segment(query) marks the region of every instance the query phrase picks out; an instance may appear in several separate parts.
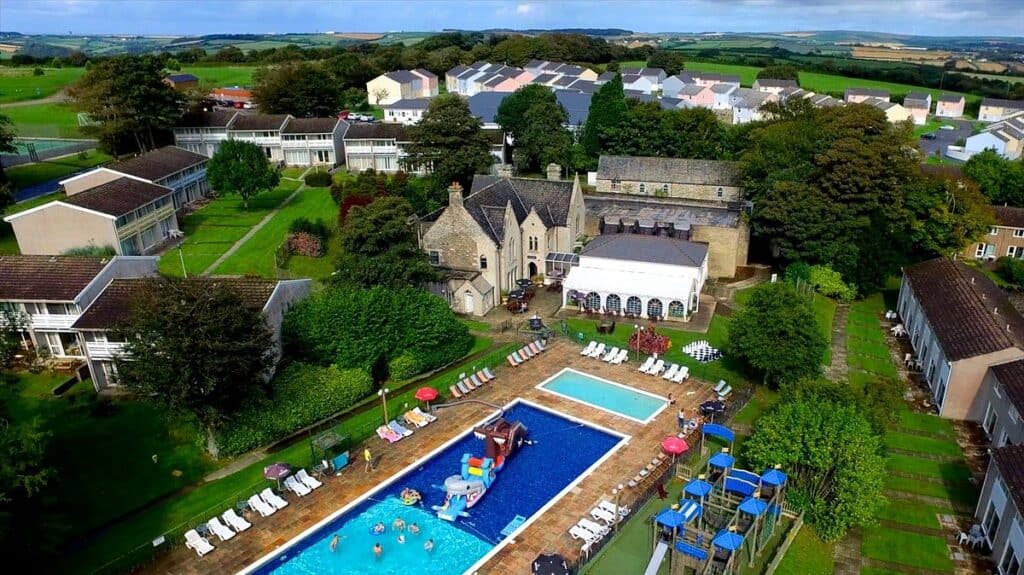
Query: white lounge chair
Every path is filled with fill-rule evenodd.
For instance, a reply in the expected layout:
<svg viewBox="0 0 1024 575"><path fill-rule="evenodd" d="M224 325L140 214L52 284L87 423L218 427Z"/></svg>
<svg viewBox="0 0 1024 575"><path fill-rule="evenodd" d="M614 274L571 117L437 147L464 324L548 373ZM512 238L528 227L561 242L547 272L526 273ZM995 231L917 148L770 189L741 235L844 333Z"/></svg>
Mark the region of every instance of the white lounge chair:
<svg viewBox="0 0 1024 575"><path fill-rule="evenodd" d="M718 384L713 388L713 390L716 394L719 393L728 385L725 380L719 380Z"/></svg>
<svg viewBox="0 0 1024 575"><path fill-rule="evenodd" d="M675 375L671 380L676 383L680 383L689 377L689 367L681 365L679 369Z"/></svg>
<svg viewBox="0 0 1024 575"><path fill-rule="evenodd" d="M595 520L602 521L607 525L611 525L617 522L618 516L600 508L593 508L590 514Z"/></svg>
<svg viewBox="0 0 1024 575"><path fill-rule="evenodd" d="M639 372L647 373L648 369L652 367L656 361L653 356L649 356L644 362L638 369Z"/></svg>
<svg viewBox="0 0 1024 575"><path fill-rule="evenodd" d="M621 349L616 357L611 360L611 364L619 365L623 363L627 359L628 355L628 349Z"/></svg>
<svg viewBox="0 0 1024 575"><path fill-rule="evenodd" d="M305 469L301 469L297 472L296 476L299 481L311 489L316 489L322 486L322 482L316 479L309 475Z"/></svg>
<svg viewBox="0 0 1024 575"><path fill-rule="evenodd" d="M293 476L289 476L284 481L284 486L297 495L302 496L310 494L313 491L308 487L301 483Z"/></svg>
<svg viewBox="0 0 1024 575"><path fill-rule="evenodd" d="M652 375L657 375L661 373L665 368L665 363L663 359L658 359L646 372L647 374Z"/></svg>
<svg viewBox="0 0 1024 575"><path fill-rule="evenodd" d="M608 526L597 523L589 519L583 518L578 521L577 525L597 535L602 537L609 533L610 529Z"/></svg>
<svg viewBox="0 0 1024 575"><path fill-rule="evenodd" d="M581 350L580 355L586 356L590 354L597 346L597 342L592 340L588 345Z"/></svg>
<svg viewBox="0 0 1024 575"><path fill-rule="evenodd" d="M276 509L282 509L288 505L287 501L275 493L270 488L266 488L260 493L266 503L272 506Z"/></svg>
<svg viewBox="0 0 1024 575"><path fill-rule="evenodd" d="M603 500L597 506L602 509L611 513L616 513L621 516L625 516L629 514L630 510L627 506L617 506L610 502Z"/></svg>
<svg viewBox="0 0 1024 575"><path fill-rule="evenodd" d="M211 532L215 534L222 541L226 541L234 537L236 533L221 523L218 517L213 517L206 523Z"/></svg>
<svg viewBox="0 0 1024 575"><path fill-rule="evenodd" d="M598 358L604 353L606 349L606 345L603 343L599 343L597 347L589 354L589 357L594 358Z"/></svg>
<svg viewBox="0 0 1024 575"><path fill-rule="evenodd" d="M237 532L241 532L246 530L251 527L251 523L246 520L242 517L238 515L234 509L229 509L222 514L223 519L231 528Z"/></svg>
<svg viewBox="0 0 1024 575"><path fill-rule="evenodd" d="M665 372L661 377L666 380L670 380L674 377L677 372L679 368L679 364L672 364Z"/></svg>
<svg viewBox="0 0 1024 575"><path fill-rule="evenodd" d="M423 412L417 405L412 411L418 415L422 417L429 422L437 421L437 417L429 413Z"/></svg>
<svg viewBox="0 0 1024 575"><path fill-rule="evenodd" d="M583 528L578 525L574 525L569 529L569 533L573 539L582 540L588 543L593 543L599 541L601 537Z"/></svg>
<svg viewBox="0 0 1024 575"><path fill-rule="evenodd" d="M718 397L722 400L727 399L731 395L732 391L731 385L726 385L722 390L718 392Z"/></svg>
<svg viewBox="0 0 1024 575"><path fill-rule="evenodd" d="M263 517L268 517L276 512L277 508L260 498L260 495L253 495L248 500L249 506L256 511ZM284 505L288 505L286 501Z"/></svg>
<svg viewBox="0 0 1024 575"><path fill-rule="evenodd" d="M617 356L620 349L617 347L612 347L608 352L603 355L602 361L609 362Z"/></svg>
<svg viewBox="0 0 1024 575"><path fill-rule="evenodd" d="M196 551L197 555L201 557L215 549L215 547L206 539L198 534L198 533L194 528L185 533L186 546Z"/></svg>

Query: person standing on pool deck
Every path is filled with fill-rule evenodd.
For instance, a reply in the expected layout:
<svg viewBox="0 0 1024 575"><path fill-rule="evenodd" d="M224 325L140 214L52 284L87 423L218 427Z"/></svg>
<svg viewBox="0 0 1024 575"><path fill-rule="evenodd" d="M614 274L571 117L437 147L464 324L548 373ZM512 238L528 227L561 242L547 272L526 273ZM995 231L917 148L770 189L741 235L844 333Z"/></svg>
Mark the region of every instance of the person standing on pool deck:
<svg viewBox="0 0 1024 575"><path fill-rule="evenodd" d="M677 414L677 422L680 430L685 429L686 421L684 409L680 408Z"/></svg>
<svg viewBox="0 0 1024 575"><path fill-rule="evenodd" d="M370 472L372 468L372 455L370 450L367 446L364 450L363 455L365 462L365 471Z"/></svg>
<svg viewBox="0 0 1024 575"><path fill-rule="evenodd" d="M382 545L379 542L375 544L373 548L373 552L376 558L379 559L382 557L383 551Z"/></svg>

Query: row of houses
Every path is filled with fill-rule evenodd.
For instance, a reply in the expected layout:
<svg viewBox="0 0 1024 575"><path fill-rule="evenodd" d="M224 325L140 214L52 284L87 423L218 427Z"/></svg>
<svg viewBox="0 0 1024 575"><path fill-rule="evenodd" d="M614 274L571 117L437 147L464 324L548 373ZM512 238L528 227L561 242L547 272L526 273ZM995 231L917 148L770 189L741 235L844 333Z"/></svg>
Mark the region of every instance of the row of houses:
<svg viewBox="0 0 1024 575"><path fill-rule="evenodd" d="M179 147L211 158L224 140L233 139L254 143L260 147L270 161L296 166L323 165L337 165L342 157L342 139L347 123L337 118L296 118L290 115L274 115L231 111L206 111L186 115L173 129L175 144Z"/></svg>
<svg viewBox="0 0 1024 575"><path fill-rule="evenodd" d="M947 151L947 155L965 160L978 153L988 150L995 152L1006 159L1015 160L1020 158L1024 149L1024 109L1003 119L991 124L978 133L966 138L962 152L955 146L950 146Z"/></svg>
<svg viewBox="0 0 1024 575"><path fill-rule="evenodd" d="M437 96L439 91L438 77L430 71L420 68L410 70L401 70L385 73L369 81L366 85L367 95L370 102L379 106L385 106L404 99L429 98Z"/></svg>
<svg viewBox="0 0 1024 575"><path fill-rule="evenodd" d="M123 353L125 341L117 332L128 319L135 301L148 286L161 280L157 273L157 258L150 256L118 256L109 258L25 255L0 255L0 307L21 314L27 326L21 336L24 344L51 358L86 361L96 391L118 387L114 358ZM184 281L224 285L238 294L244 306L262 313L273 335L275 358L280 356L280 328L284 313L290 306L308 295L312 283L309 279L280 281L249 278L212 278L194 277Z"/></svg>

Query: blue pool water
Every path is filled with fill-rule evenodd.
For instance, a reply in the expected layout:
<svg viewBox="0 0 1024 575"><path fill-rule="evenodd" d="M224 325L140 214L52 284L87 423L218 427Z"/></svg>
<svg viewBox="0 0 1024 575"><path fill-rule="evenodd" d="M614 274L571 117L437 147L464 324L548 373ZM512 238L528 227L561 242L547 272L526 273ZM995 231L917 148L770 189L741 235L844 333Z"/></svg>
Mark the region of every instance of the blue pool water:
<svg viewBox="0 0 1024 575"><path fill-rule="evenodd" d="M541 389L564 396L570 399L644 423L648 421L668 404L667 400L567 368L539 386Z"/></svg>
<svg viewBox="0 0 1024 575"><path fill-rule="evenodd" d="M482 500L469 511L469 517L451 523L437 518L430 506L443 504L445 493L433 487L459 471L463 453L482 455L482 443L468 430L463 437L416 468L410 470L387 486L256 570L257 574L293 575L332 574L428 575L462 573L502 540L501 530L518 515L530 517L620 442L622 438L522 403L517 403L505 411L506 419L523 421L534 445L525 445L509 459ZM422 531L417 537L405 531L405 544L399 544L391 523L399 516L408 524L416 523ZM424 507L406 507L396 497L406 486L418 490L424 497ZM384 535L371 535L368 530L380 520L389 527ZM330 553L329 543L334 533L343 537L336 552ZM384 549L383 557L377 560L371 548L379 541ZM427 553L422 546L429 537L436 544L432 553ZM362 473L360 468L345 473Z"/></svg>

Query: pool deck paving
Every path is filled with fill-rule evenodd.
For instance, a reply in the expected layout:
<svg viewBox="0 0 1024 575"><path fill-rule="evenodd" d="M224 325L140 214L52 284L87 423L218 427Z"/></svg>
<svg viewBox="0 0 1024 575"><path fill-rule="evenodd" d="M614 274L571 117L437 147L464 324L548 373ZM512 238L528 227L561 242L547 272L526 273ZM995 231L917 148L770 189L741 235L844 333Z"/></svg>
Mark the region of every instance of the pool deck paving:
<svg viewBox="0 0 1024 575"><path fill-rule="evenodd" d="M505 364L495 370L498 379L471 393L468 398L499 405L521 398L632 437L614 453L475 572L480 574L507 575L529 573L532 561L539 553L556 552L573 561L581 555L581 542L570 538L567 530L603 499L613 502L612 489L619 484L625 484L658 455L662 439L677 432L676 412L679 407L685 408L689 418L695 416L697 404L714 396L709 384L692 378L680 385L638 372L636 363L612 365L579 355L579 346L564 341L551 344L546 352L515 369ZM253 526L226 542L210 539L217 549L201 558L184 546L174 549L137 572L188 574L237 572L278 548L344 506L398 474L421 457L461 434L495 410L487 405L471 402L440 410L438 421L391 446L376 437L367 443L379 461L375 470L367 473L360 458L353 455L354 462L337 477L328 477L322 487L302 499L288 493L289 506L268 518L245 514ZM647 425L536 389L537 385L567 366L629 386L663 396L672 393L678 404L666 408ZM623 505L632 504L634 490L627 488L620 501ZM352 454L362 454L363 444L352 448Z"/></svg>

